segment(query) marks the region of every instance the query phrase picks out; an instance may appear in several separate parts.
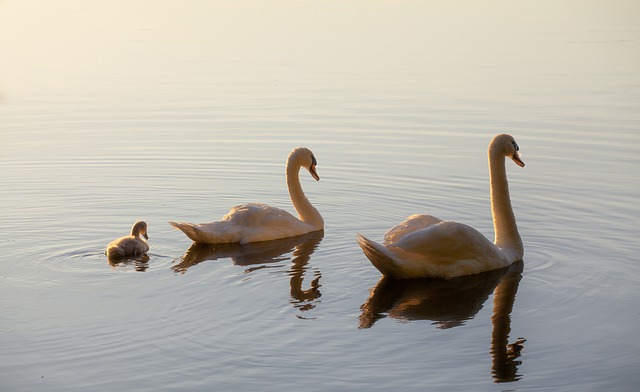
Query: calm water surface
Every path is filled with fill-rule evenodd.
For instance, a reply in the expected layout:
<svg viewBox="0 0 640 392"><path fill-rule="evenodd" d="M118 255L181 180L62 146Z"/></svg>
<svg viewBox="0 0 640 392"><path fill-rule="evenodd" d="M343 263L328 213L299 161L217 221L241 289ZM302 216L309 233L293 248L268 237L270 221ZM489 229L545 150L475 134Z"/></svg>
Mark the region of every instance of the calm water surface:
<svg viewBox="0 0 640 392"><path fill-rule="evenodd" d="M38 1L0 2L0 321L0 383L6 391L305 390L309 391L406 390L631 391L639 385L640 263L638 259L640 176L640 7L633 1L536 2L298 1L252 2ZM356 231L379 240L386 230L414 212L467 222L492 238L485 148L494 133L513 133L522 149L525 169L507 163L512 199L526 250L524 261L502 270L451 281L384 281L355 244ZM245 247L194 245L167 220L212 221L242 202L266 202L292 211L284 179L285 156L297 145L311 147L318 159L319 183L302 171L302 186L327 223L323 233ZM148 221L151 249L148 259L110 265L103 254L107 242L128 232L136 218Z"/></svg>

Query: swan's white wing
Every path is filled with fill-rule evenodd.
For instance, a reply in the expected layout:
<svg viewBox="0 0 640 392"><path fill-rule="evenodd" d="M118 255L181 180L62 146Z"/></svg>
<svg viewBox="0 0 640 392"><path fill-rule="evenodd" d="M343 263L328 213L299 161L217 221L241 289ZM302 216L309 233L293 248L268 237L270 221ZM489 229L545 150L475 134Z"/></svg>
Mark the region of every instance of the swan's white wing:
<svg viewBox="0 0 640 392"><path fill-rule="evenodd" d="M405 221L390 229L384 236L383 243L385 246L396 242L410 233L421 230L438 223L442 222L442 220L434 216L418 214L415 214L408 217Z"/></svg>
<svg viewBox="0 0 640 392"><path fill-rule="evenodd" d="M229 222L236 226L242 227L277 226L298 219L288 212L279 208L260 203L246 203L232 208L221 220Z"/></svg>
<svg viewBox="0 0 640 392"><path fill-rule="evenodd" d="M498 248L475 229L467 225L461 223L450 221L443 221L424 229L415 231L404 236L397 241L389 245L390 248L399 248L408 253L419 255L427 255L436 262L442 260L444 263L451 259L465 259L486 253L493 253Z"/></svg>
<svg viewBox="0 0 640 392"><path fill-rule="evenodd" d="M412 270L427 269L431 271L430 275L451 277L471 274L508 266L511 262L505 254L477 230L465 224L449 221L443 221L426 228L410 233L387 247L391 252L397 255L394 259L403 264L402 269Z"/></svg>
<svg viewBox="0 0 640 392"><path fill-rule="evenodd" d="M245 204L234 207L221 221L227 221L231 229L241 231L241 237L238 242L244 243L270 240L298 235L307 233L311 230L309 226L285 210L259 203L252 203L250 204Z"/></svg>

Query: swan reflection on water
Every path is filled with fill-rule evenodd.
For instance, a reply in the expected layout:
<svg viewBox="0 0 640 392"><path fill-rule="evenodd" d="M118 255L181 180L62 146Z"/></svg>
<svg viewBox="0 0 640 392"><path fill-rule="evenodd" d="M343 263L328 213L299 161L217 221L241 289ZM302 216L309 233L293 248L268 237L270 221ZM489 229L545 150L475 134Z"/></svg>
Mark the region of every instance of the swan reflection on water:
<svg viewBox="0 0 640 392"><path fill-rule="evenodd" d="M145 272L149 267L149 263L150 257L146 254L133 258L121 259L123 258L107 258L108 264L115 270L126 269L133 265L134 270L138 272Z"/></svg>
<svg viewBox="0 0 640 392"><path fill-rule="evenodd" d="M315 308L321 296L319 281L321 277L319 270L314 269L313 278L308 289L303 289L304 277L309 268L308 263L312 254L324 237L324 231L320 230L307 234L274 240L241 244L237 243L231 244L211 244L193 243L187 251L171 269L176 273L183 274L190 268L204 261L230 258L234 265L247 267L244 272L248 273L265 268L270 268L269 264L291 260L291 268L286 272L290 279L290 292L292 305L296 308L305 311Z"/></svg>
<svg viewBox="0 0 640 392"><path fill-rule="evenodd" d="M445 329L463 325L465 321L474 318L490 295L494 294L492 321L493 328L491 338L492 372L495 382L506 382L517 381L521 378L516 367L522 363L518 360L525 338L520 338L512 344L508 343L511 326L511 313L520 281L522 277L523 262L519 261L506 268L469 276L449 279L430 279L396 280L383 277L372 290L369 298L361 307L362 312L359 318L359 329L370 328L380 319L390 317L406 322L417 320L431 320L438 329Z"/></svg>

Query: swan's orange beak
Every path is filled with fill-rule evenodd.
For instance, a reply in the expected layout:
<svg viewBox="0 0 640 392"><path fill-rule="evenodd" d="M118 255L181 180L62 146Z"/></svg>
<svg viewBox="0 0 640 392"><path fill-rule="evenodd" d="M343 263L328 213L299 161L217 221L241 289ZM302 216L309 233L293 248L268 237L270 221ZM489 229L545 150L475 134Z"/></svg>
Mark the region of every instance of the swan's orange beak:
<svg viewBox="0 0 640 392"><path fill-rule="evenodd" d="M517 151L511 158L518 166L523 167L525 166L525 163L521 160L520 155Z"/></svg>
<svg viewBox="0 0 640 392"><path fill-rule="evenodd" d="M309 169L310 172L313 178L317 181L321 180L316 171L316 165L314 164L312 164Z"/></svg>

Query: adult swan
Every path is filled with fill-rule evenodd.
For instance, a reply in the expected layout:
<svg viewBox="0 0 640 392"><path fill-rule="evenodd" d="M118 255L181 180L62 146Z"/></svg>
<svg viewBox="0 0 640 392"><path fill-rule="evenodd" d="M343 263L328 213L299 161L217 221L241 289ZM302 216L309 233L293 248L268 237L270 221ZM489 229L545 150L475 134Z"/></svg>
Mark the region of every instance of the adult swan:
<svg viewBox="0 0 640 392"><path fill-rule="evenodd" d="M522 259L524 251L522 240L518 232L510 199L505 167L505 157L510 157L520 168L525 166L518 153L519 147L511 135L501 134L494 137L488 146L488 157L490 173L490 193L495 236L495 243L491 242L474 228L458 222L444 221L433 216L416 214L409 217L403 222L388 231L385 235L383 244L376 243L358 234L358 242L365 254L372 263L383 275L399 279L432 277L445 278L474 274L504 267Z"/></svg>
<svg viewBox="0 0 640 392"><path fill-rule="evenodd" d="M196 224L181 222L168 222L173 226L179 229L195 242L202 243L246 243L273 240L305 234L323 229L324 223L322 216L311 204L303 192L299 178L299 171L301 167L306 168L315 180L320 180L316 170L317 160L310 150L302 146L293 150L288 157L286 167L286 180L289 192L290 198L299 218L282 209L259 203L244 204L234 207L220 220L210 223Z"/></svg>

